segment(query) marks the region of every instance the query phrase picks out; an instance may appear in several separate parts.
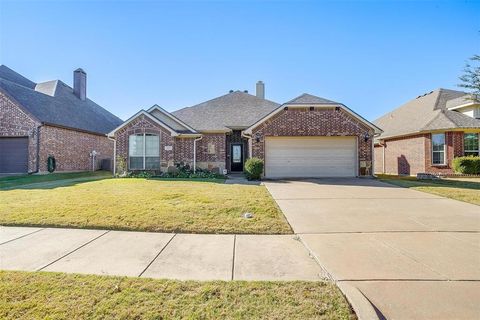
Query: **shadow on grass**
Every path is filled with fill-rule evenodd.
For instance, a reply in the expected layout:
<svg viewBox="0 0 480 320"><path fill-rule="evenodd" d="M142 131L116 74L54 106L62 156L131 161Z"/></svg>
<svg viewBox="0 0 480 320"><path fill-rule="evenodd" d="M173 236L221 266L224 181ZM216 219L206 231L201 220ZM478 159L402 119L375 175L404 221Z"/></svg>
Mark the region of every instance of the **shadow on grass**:
<svg viewBox="0 0 480 320"><path fill-rule="evenodd" d="M408 188L419 187L429 187L433 188L438 187L442 187L458 189L463 189L480 190L480 183L478 182L469 181L447 180L440 179L436 180L419 180L415 178L409 177L379 177L379 181L381 181Z"/></svg>
<svg viewBox="0 0 480 320"><path fill-rule="evenodd" d="M35 176L27 175L12 177L7 177L10 179L0 180L0 191L16 190L53 189L61 187L69 187L84 183L108 179L114 179L109 172L103 173L89 174L83 174L74 175L64 174L56 174L41 176ZM135 179L157 181L188 182L196 183L203 182L221 184L225 183L225 179L213 179L197 178L193 179L185 178L159 178L154 177L150 178L119 178L122 179Z"/></svg>

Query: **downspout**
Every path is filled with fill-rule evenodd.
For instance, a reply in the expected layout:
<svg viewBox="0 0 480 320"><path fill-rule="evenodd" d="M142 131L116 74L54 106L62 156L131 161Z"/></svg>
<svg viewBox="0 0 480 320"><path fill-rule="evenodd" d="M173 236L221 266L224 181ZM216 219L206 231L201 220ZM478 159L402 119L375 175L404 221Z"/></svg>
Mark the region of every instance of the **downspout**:
<svg viewBox="0 0 480 320"><path fill-rule="evenodd" d="M36 128L37 132L37 137L36 156L36 171L32 173L37 173L39 172L40 160L40 129L42 125L41 124Z"/></svg>
<svg viewBox="0 0 480 320"><path fill-rule="evenodd" d="M195 174L196 171L196 145L197 141L198 141L202 140L203 136L199 136L201 137L194 139L193 152L193 170Z"/></svg>
<svg viewBox="0 0 480 320"><path fill-rule="evenodd" d="M247 134L242 131L241 133L241 137L249 139L248 140L248 152L249 150L248 158L251 158L252 156L252 136Z"/></svg>
<svg viewBox="0 0 480 320"><path fill-rule="evenodd" d="M113 160L113 175L115 178L116 172L116 139L112 138L111 137L107 135L107 138L112 141L114 142Z"/></svg>

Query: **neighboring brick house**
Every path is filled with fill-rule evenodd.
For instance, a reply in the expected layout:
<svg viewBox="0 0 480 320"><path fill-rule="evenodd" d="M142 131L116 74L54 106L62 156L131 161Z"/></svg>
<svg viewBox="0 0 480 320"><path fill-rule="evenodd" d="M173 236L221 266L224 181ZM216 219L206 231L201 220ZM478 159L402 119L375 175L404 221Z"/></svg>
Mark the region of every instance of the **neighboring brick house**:
<svg viewBox="0 0 480 320"><path fill-rule="evenodd" d="M464 92L445 89L437 89L413 100L386 114L374 122L385 131L375 139L375 172L399 175L415 175L419 173L446 174L453 174L452 165L453 158L465 155L479 155L480 113L480 101L475 97Z"/></svg>
<svg viewBox="0 0 480 320"><path fill-rule="evenodd" d="M349 176L367 176L372 174L373 148L373 137L382 131L342 104L307 94L302 95L282 105L265 99L264 94L264 85L260 80L257 84L256 96L244 91L232 91L227 94L200 104L170 113L156 105L148 110L141 110L108 135L116 140L116 166L126 163L126 170L142 170L167 171L178 163L185 163L195 169L200 168L220 172L242 172L246 159L252 156L262 158L265 163L265 178Z"/></svg>
<svg viewBox="0 0 480 320"><path fill-rule="evenodd" d="M3 65L0 68L0 174L11 173L30 173L47 171L47 157L52 156L56 158L56 171L85 171L99 168L99 164L102 159L112 158L113 152L113 142L107 138L106 134L123 122L122 121L86 97L86 75L84 71L79 69L74 72L74 85L73 89L61 81L57 80L40 83L35 83ZM95 161L91 157L94 150L96 154Z"/></svg>

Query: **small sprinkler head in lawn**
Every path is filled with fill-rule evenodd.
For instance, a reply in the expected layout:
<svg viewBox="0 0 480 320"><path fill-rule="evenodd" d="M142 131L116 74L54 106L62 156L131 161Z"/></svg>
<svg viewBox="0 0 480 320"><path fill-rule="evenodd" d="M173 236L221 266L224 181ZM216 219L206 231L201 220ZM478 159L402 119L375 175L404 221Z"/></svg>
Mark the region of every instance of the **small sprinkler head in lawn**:
<svg viewBox="0 0 480 320"><path fill-rule="evenodd" d="M246 214L245 212L243 216L245 219L249 219L253 218L253 214L248 212Z"/></svg>

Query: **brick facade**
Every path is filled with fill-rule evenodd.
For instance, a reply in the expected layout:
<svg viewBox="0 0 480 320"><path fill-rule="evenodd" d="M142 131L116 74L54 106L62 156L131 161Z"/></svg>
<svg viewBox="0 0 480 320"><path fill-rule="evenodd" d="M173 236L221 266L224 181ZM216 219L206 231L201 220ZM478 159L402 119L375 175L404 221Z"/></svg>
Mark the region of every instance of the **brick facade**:
<svg viewBox="0 0 480 320"><path fill-rule="evenodd" d="M93 150L97 151L95 170L100 169L101 159L113 159L113 142L103 135L99 135L62 128L45 125L40 128L40 149L39 156L40 162L39 169L41 173L47 171L47 158L51 155L55 157L57 171L88 171L93 169L92 159L90 155Z"/></svg>
<svg viewBox="0 0 480 320"><path fill-rule="evenodd" d="M358 161L359 175L370 174L372 170L371 165L373 158L372 140L374 133L373 129L367 126L357 119L342 109L337 110L334 108L314 108L314 111L307 108L290 108L292 109L284 110L266 121L253 130L252 135L252 156L264 159L265 147L265 137L270 136L356 136L358 143ZM369 138L366 142L364 138L368 132Z"/></svg>
<svg viewBox="0 0 480 320"><path fill-rule="evenodd" d="M38 128L41 124L21 109L16 103L0 91L0 137L28 137L29 141L28 150L28 172L35 172L37 168L37 146Z"/></svg>
<svg viewBox="0 0 480 320"><path fill-rule="evenodd" d="M174 137L172 137L170 132L147 117L143 115L140 115L125 126L115 133L117 160L117 168L119 165L118 157L122 158L127 165L128 170L128 150L129 136L135 134L141 134L146 133L159 135L160 151L160 166L162 171L166 171L168 167L174 165Z"/></svg>
<svg viewBox="0 0 480 320"><path fill-rule="evenodd" d="M376 161L375 168L375 172L399 175L415 175L418 173L439 173L448 174L453 173L452 162L455 157L463 156L464 152L463 146L464 142L464 132L460 131L445 132L446 154L446 165L432 165L432 134L428 133L390 139L385 140L385 171L383 172L383 151L380 145L375 146L375 157Z"/></svg>
<svg viewBox="0 0 480 320"><path fill-rule="evenodd" d="M109 140L106 136L77 131L69 129L43 125L28 114L14 101L4 94L0 92L0 137L28 137L29 141L28 152L28 172L47 172L47 159L49 155L53 155L56 160L56 171L86 171L92 169L92 162L89 154L94 150L98 152L96 169L100 169L100 160L107 158L112 158L113 152L113 142ZM39 155L38 164L37 163L37 155Z"/></svg>
<svg viewBox="0 0 480 320"><path fill-rule="evenodd" d="M431 138L432 134L425 134L425 168L424 172L431 173L453 173L452 163L453 157L463 156L464 132L445 132L446 154L446 165L432 165L432 159L431 146L432 142Z"/></svg>
<svg viewBox="0 0 480 320"><path fill-rule="evenodd" d="M418 135L387 140L384 145L385 147L385 173L392 174L414 175L418 172L424 172L425 164L425 143L426 135ZM375 173L381 173L383 170L383 147L377 146L375 149L375 156L376 160L375 169Z"/></svg>

